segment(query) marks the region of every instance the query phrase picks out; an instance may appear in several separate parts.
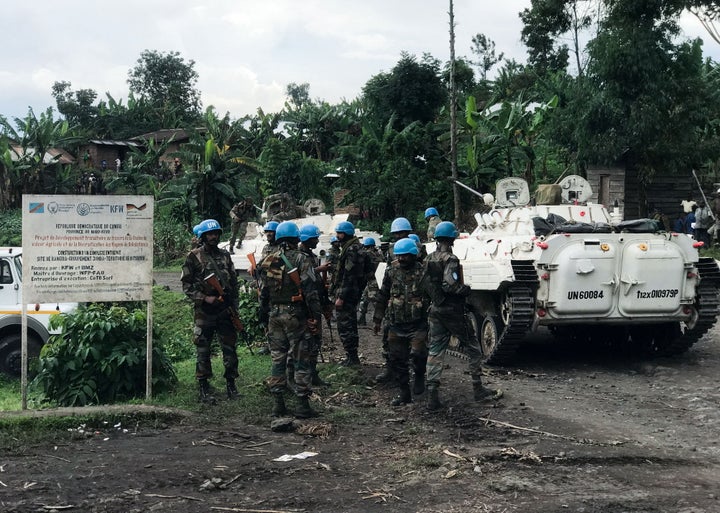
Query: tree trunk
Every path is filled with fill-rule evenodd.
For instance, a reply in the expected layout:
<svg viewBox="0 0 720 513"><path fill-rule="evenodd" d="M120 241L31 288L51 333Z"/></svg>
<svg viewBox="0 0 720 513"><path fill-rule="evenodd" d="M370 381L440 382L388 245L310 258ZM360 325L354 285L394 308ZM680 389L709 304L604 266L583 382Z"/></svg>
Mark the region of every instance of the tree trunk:
<svg viewBox="0 0 720 513"><path fill-rule="evenodd" d="M460 190L459 186L454 182L458 180L457 159L457 120L455 72L455 42L454 19L454 9L453 0L449 0L450 49L450 153L451 175L453 182L454 212L454 220L456 225L460 223L461 215Z"/></svg>

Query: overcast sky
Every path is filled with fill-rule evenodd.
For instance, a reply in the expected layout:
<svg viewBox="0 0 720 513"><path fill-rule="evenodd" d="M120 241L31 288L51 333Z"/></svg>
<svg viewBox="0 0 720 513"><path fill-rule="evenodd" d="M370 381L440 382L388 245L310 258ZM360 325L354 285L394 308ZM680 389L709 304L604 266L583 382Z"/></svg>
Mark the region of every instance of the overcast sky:
<svg viewBox="0 0 720 513"><path fill-rule="evenodd" d="M309 83L311 98L321 98L332 103L357 97L366 81L381 71L389 71L399 59L403 50L420 57L425 51L444 62L449 59L448 0L129 0L117 2L78 0L5 0L0 18L0 30L6 50L0 63L0 114L10 117L24 117L30 105L37 113L56 104L50 93L54 81L70 81L73 89L92 88L103 98L106 92L125 102L128 92L126 77L143 50L178 51L186 61L194 60L204 108L212 104L221 115L228 111L234 117L255 113L260 106L267 113L282 109L287 83ZM455 0L456 36L456 56L471 56L471 37L481 32L497 43L497 51L522 63L527 54L520 42L521 23L517 14L530 5L530 0ZM694 18L689 16L682 21L687 37L704 37L706 54L720 61L720 45L709 39Z"/></svg>

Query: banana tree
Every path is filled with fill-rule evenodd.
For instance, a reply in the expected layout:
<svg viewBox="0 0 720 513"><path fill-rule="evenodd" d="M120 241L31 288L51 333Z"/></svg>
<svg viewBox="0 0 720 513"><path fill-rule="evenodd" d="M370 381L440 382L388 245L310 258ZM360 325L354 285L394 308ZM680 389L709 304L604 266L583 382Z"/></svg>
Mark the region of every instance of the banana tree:
<svg viewBox="0 0 720 513"><path fill-rule="evenodd" d="M534 168L537 158L538 148L543 147L542 131L549 112L557 106L558 100L557 96L552 97L547 103L539 104L524 100L522 94L518 99L490 105L482 110L478 110L475 98L470 95L466 101L465 116L460 128L460 134L466 150L466 159L475 187L482 188L480 182L493 183L500 178L508 176L522 176L531 184L534 180Z"/></svg>
<svg viewBox="0 0 720 513"><path fill-rule="evenodd" d="M48 167L57 164L60 156L52 157L47 152L53 148L64 148L78 141L67 121L53 119L53 109L49 108L37 117L31 107L25 118L14 118L15 127L4 117L0 116L0 131L6 141L3 152L3 165L6 184L13 188L9 198L12 207L21 206L21 194L35 194L43 192L43 176Z"/></svg>

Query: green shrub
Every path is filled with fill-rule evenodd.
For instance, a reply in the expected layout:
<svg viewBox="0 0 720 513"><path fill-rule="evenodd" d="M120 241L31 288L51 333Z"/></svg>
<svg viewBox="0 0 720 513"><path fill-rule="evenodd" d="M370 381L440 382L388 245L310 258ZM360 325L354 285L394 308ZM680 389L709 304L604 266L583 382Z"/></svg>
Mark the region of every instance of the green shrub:
<svg viewBox="0 0 720 513"><path fill-rule="evenodd" d="M155 217L153 225L154 237L154 262L156 266L161 266L184 259L190 249L190 242L192 235L181 221L169 213L167 208L160 208L155 213Z"/></svg>
<svg viewBox="0 0 720 513"><path fill-rule="evenodd" d="M156 285L153 289L153 300L154 304L153 321L156 330L158 330L163 341L163 349L172 362L176 362L195 357L195 347L192 340L193 330L193 316L192 305L184 294L167 290ZM178 280L180 274L178 270Z"/></svg>
<svg viewBox="0 0 720 513"><path fill-rule="evenodd" d="M245 328L245 332L240 334L240 338L252 344L256 342L265 340L265 334L264 329L258 319L259 302L257 290L253 284L245 283L243 287L242 283L240 287L238 310L238 314Z"/></svg>
<svg viewBox="0 0 720 513"><path fill-rule="evenodd" d="M22 217L20 209L13 209L15 210L0 211L0 246L13 246L18 247L22 245Z"/></svg>
<svg viewBox="0 0 720 513"><path fill-rule="evenodd" d="M33 383L44 393L46 400L61 406L72 406L113 402L117 400L143 396L145 391L146 313L139 309L130 311L124 307L106 305L99 303L80 308L72 314L54 316L51 324L62 329L61 334L51 337L50 342L43 347L38 364L38 373ZM177 380L173 367L162 349L162 341L154 329L153 366L153 390L159 392L172 386Z"/></svg>

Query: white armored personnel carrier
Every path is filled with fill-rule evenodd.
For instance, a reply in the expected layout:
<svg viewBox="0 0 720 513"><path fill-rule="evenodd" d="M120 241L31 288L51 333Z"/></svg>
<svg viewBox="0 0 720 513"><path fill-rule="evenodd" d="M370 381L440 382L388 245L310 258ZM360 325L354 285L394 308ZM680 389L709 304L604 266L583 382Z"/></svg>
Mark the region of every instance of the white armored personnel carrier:
<svg viewBox="0 0 720 513"><path fill-rule="evenodd" d="M462 263L465 283L471 287L469 316L484 349L486 361L493 364L509 362L528 334L543 326L581 342L595 338L618 344L635 344L657 355L674 355L686 351L712 327L718 314L718 288L720 284L720 271L714 259L699 257L698 249L703 245L685 234L664 231L655 220L621 221L601 204L585 204L591 194L590 185L581 177L572 175L557 185L540 187L533 206L527 183L519 178L507 178L497 182L495 204L486 212L475 215L478 225L472 233L455 241L454 252Z"/></svg>

